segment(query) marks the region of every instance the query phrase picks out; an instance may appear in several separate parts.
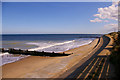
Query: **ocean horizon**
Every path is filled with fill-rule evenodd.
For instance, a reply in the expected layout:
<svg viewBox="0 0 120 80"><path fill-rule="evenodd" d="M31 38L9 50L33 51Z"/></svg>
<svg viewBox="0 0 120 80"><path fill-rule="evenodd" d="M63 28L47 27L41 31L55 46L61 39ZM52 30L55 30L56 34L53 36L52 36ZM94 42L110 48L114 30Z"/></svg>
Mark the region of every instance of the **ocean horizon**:
<svg viewBox="0 0 120 80"><path fill-rule="evenodd" d="M120 70L118 69L120 66L116 64L118 64L120 60L119 52L120 48L119 42L120 42L119 38L120 34L118 28L119 27L118 22L118 12L119 2L105 2L102 0L103 2L75 2L70 1L64 2L48 2L50 1L40 2L23 1L17 2L10 2L6 0L1 2L2 17L1 22L2 27L0 37L0 45L1 43L0 49L1 53L0 54L0 58L1 60L0 65L2 68L2 73L1 78L13 78L37 79L57 79L61 78L66 79L99 79L116 78ZM115 68L111 64L115 62ZM114 54L117 53L118 55Z"/></svg>
<svg viewBox="0 0 120 80"><path fill-rule="evenodd" d="M68 43L71 47L69 47L69 49L77 47L81 45L86 44L92 41L93 39L94 41L94 37L95 38L103 36L100 34L3 34L2 37L2 47L5 48L18 48L25 49L29 49L37 47L41 47L42 48L37 50L52 51L60 51L58 50L63 51L68 50ZM59 47L60 45L60 47L67 46L64 48L67 48L67 49L60 50ZM57 47L57 50L53 49L56 47Z"/></svg>
<svg viewBox="0 0 120 80"><path fill-rule="evenodd" d="M77 47L91 43L94 39L97 39L94 37L99 37L103 35L97 34L9 34L7 35L2 35L2 47L0 48L4 48L6 49L10 48L21 49L27 49L32 51L36 50L34 51L39 51L54 52L61 52L69 50ZM23 58L27 57L22 55L15 57L17 56L14 56L8 53L4 53L0 56L4 56L2 58L2 63L5 64L13 62L18 60L22 58Z"/></svg>

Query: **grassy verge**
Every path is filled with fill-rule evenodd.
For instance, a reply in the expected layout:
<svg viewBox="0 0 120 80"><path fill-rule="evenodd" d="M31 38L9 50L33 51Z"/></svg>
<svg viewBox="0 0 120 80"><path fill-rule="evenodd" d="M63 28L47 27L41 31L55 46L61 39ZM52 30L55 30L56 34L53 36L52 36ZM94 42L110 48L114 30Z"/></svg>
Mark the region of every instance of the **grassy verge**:
<svg viewBox="0 0 120 80"><path fill-rule="evenodd" d="M112 54L110 56L110 61L115 67L116 78L117 77L119 77L120 75L120 32L115 32L108 34L111 35L114 40L113 49L112 50Z"/></svg>

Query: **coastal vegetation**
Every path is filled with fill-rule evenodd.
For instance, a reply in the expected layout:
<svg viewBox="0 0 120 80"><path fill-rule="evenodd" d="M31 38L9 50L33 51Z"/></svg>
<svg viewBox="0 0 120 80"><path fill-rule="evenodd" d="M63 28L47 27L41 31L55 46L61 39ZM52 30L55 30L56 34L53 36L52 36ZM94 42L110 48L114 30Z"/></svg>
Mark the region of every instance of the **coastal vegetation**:
<svg viewBox="0 0 120 80"><path fill-rule="evenodd" d="M110 62L114 65L115 69L116 78L117 77L119 77L120 75L120 32L113 32L108 35L112 35L111 36L114 40L112 51L112 52L110 56Z"/></svg>

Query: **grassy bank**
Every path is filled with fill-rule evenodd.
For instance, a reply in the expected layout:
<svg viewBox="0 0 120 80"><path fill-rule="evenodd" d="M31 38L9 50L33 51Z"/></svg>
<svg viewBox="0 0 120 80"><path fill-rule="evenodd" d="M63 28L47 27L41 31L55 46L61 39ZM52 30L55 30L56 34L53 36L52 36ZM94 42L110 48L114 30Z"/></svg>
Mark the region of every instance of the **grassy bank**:
<svg viewBox="0 0 120 80"><path fill-rule="evenodd" d="M112 52L110 56L110 62L114 65L115 69L116 77L119 77L120 75L120 32L115 32L108 34L111 35L114 40L114 42Z"/></svg>

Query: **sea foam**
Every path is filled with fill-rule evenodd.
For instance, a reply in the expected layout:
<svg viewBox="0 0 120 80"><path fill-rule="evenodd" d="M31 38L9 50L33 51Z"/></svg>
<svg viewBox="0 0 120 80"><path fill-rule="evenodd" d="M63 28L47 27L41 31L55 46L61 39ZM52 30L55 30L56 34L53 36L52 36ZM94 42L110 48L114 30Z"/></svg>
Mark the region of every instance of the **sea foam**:
<svg viewBox="0 0 120 80"><path fill-rule="evenodd" d="M81 46L91 43L94 39L74 39L76 40L62 41L42 41L38 42L40 41L36 42L32 41L33 42L28 42L25 44L30 45L35 45L39 47L35 48L27 49L30 51L35 51L33 50L38 51L54 52L52 51L56 52L61 52L71 49ZM14 62L26 57L30 56L28 55L29 56L23 55L14 56L13 54L6 53L2 53L3 54L0 54L1 59L2 57L2 64L0 64L0 66L6 64Z"/></svg>
<svg viewBox="0 0 120 80"><path fill-rule="evenodd" d="M57 46L58 45L68 44L68 43L74 42L75 40L72 40L72 41L66 41L62 43L56 43L52 45L49 45L44 47L38 47L38 48L29 49L29 51L37 51L37 50L45 49L45 48L53 47L53 46ZM36 43L31 43L31 44L33 44L38 46L39 44ZM30 44L30 43L29 43Z"/></svg>

